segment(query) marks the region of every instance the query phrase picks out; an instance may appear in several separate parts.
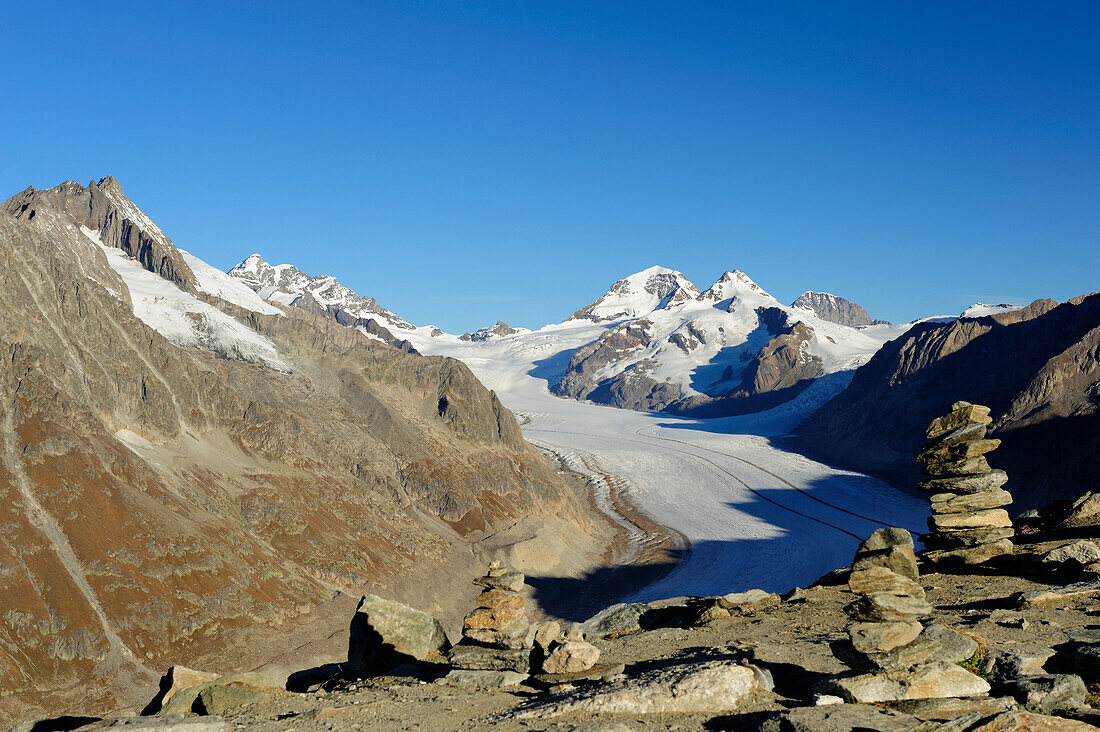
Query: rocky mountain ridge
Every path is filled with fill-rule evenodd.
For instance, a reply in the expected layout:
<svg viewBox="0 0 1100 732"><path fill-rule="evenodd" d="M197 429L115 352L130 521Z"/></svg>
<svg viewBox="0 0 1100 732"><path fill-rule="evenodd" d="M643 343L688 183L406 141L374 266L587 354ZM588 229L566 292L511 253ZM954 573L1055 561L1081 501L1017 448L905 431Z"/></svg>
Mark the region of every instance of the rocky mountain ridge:
<svg viewBox="0 0 1100 732"><path fill-rule="evenodd" d="M359 329L367 335L409 352L416 351L407 340L395 336L393 332L410 331L416 328L396 314L383 307L372 297L363 296L340 284L333 276L309 276L290 264L270 265L258 254L253 254L228 271L228 275L238 279L267 301L295 307L330 317L342 325Z"/></svg>
<svg viewBox="0 0 1100 732"><path fill-rule="evenodd" d="M977 317L917 324L903 336L886 344L866 365L856 371L849 386L801 424L791 444L840 465L883 475L902 485L916 485L916 465L909 459L923 435L905 428L903 423L930 419L943 408L943 393L967 393L991 407L994 418L989 434L1003 441L999 456L1018 487L1009 484L1021 507L1032 507L1081 494L1095 474L1100 438L1100 292L1060 303L1040 299L1025 307Z"/></svg>
<svg viewBox="0 0 1100 732"><path fill-rule="evenodd" d="M853 327L872 325L889 325L888 321L876 320L871 318L861 306L838 296L827 293L808 291L791 303L791 307L809 310L823 320Z"/></svg>
<svg viewBox="0 0 1100 732"><path fill-rule="evenodd" d="M77 706L104 711L136 702L132 695L173 659L187 663L260 665L291 652L304 653L331 634L329 620L368 587L432 606L443 616L456 612L463 590L429 597L431 588L468 580L477 556L510 552L509 530L543 569L596 559L613 531L522 437L515 419L463 364L450 359L407 354L304 309L274 307L226 275L175 248L122 193L113 178L85 187L72 184L19 194L0 209L0 543L0 715L19 718ZM565 534L574 548L560 551Z"/></svg>

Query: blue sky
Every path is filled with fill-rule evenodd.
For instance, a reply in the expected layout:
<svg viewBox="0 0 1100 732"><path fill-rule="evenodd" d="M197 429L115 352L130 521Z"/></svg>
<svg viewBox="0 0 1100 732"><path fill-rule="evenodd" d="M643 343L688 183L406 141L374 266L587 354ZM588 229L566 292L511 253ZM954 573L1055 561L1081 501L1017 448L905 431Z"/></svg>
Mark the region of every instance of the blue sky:
<svg viewBox="0 0 1100 732"><path fill-rule="evenodd" d="M704 289L727 269L741 269L787 303L806 289L831 291L861 303L876 317L901 321L928 314L957 312L975 300L1025 302L1038 297L1067 298L1100 288L1100 14L1094 3L685 3L611 2L395 3L22 3L5 7L0 28L0 194L114 174L127 192L182 247L224 269L258 250L271 262L291 262L310 273L332 274L411 320L461 332L498 319L533 327L563 318L602 293L612 281L655 263L680 270Z"/></svg>

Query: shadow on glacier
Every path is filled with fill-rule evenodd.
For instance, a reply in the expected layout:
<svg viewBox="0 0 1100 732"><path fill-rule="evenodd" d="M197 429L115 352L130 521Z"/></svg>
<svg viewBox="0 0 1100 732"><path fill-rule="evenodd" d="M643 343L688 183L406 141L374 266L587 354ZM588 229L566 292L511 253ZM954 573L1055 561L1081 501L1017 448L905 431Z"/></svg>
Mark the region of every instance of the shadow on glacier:
<svg viewBox="0 0 1100 732"><path fill-rule="evenodd" d="M883 486L870 479L853 486L845 476L829 476L810 484L807 490L836 493L838 482L845 482L845 490L852 494L850 505L828 506L790 489L754 487L747 500L727 503L720 509L709 507L700 510L734 512L742 523L746 514L758 520L756 530L771 536L694 541L689 548L669 550L659 561L647 564L622 564L598 568L579 577L528 576L527 582L534 590L533 597L548 614L569 621L582 621L615 602L646 602L680 596L715 596L757 588L782 594L796 586L804 587L850 562L860 541L882 526L901 525L913 532L924 515L916 511L905 521L893 521L873 515L874 495L861 495L863 487ZM852 515L867 510L867 516ZM853 503L859 508L849 514Z"/></svg>
<svg viewBox="0 0 1100 732"><path fill-rule="evenodd" d="M699 431L717 434L741 434L776 438L788 434L815 411L846 388L854 375L854 370L847 370L822 376L791 400L764 411L726 417L696 418L662 415L666 420L659 422L657 426L670 429Z"/></svg>
<svg viewBox="0 0 1100 732"><path fill-rule="evenodd" d="M548 389L557 384L568 370L569 363L573 355L580 348L573 348L560 351L550 356L533 362L533 367L527 373L530 377L546 382Z"/></svg>

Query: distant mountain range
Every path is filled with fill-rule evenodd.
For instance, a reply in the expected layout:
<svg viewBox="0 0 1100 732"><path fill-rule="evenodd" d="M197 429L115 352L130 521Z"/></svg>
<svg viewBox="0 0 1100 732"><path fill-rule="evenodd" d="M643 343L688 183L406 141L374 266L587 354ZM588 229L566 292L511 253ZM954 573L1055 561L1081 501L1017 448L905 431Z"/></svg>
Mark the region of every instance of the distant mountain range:
<svg viewBox="0 0 1100 732"><path fill-rule="evenodd" d="M729 271L703 293L677 270L653 267L615 282L602 297L575 312L562 326L589 326L591 342L573 353L566 373L550 387L555 394L619 407L698 416L719 416L762 410L791 399L823 375L852 370L906 327L871 319L863 308L833 294L806 292L789 307L778 302L741 271ZM229 271L267 300L328 314L347 325L402 330L412 342L422 337L453 338L436 328L417 328L379 305L339 285L332 277L308 277L290 265L269 266L256 254ZM499 323L458 337L464 340L481 341L503 337L522 337L530 331Z"/></svg>

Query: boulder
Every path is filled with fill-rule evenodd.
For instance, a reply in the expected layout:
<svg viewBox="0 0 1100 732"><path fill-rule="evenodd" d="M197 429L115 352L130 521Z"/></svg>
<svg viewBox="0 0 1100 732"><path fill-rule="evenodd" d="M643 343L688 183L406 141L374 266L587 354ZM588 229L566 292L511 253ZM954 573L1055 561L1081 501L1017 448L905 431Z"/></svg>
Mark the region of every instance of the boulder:
<svg viewBox="0 0 1100 732"><path fill-rule="evenodd" d="M1091 580L1053 588L1022 593L1018 597L1017 601L1020 607L1028 607L1058 604L1070 604L1076 601L1091 598L1100 595L1100 580Z"/></svg>
<svg viewBox="0 0 1100 732"><path fill-rule="evenodd" d="M863 732L918 732L921 728L921 721L915 717L895 711L857 704L834 703L828 705L797 707L778 714L762 723L759 728L760 732L852 732L856 730Z"/></svg>
<svg viewBox="0 0 1100 732"><path fill-rule="evenodd" d="M970 727L969 732L1093 732L1098 729L1091 724L1063 718L1047 716L1021 710L1013 710L997 715L991 719L983 720L975 726Z"/></svg>
<svg viewBox="0 0 1100 732"><path fill-rule="evenodd" d="M929 561L939 564L950 565L971 565L982 564L997 556L1012 554L1016 548L1007 538L989 543L981 543L970 546L953 549L943 549L926 551L923 556Z"/></svg>
<svg viewBox="0 0 1100 732"><path fill-rule="evenodd" d="M538 649L544 656L548 653L552 644L559 640L562 633L562 629L560 623L551 620L547 620L536 624L534 638L534 647Z"/></svg>
<svg viewBox="0 0 1100 732"><path fill-rule="evenodd" d="M980 544L994 543L1003 539L1011 539L1015 534L1015 530L1010 527L995 528L965 529L958 530L944 531L938 534L929 534L922 537L927 549L954 549L982 545Z"/></svg>
<svg viewBox="0 0 1100 732"><path fill-rule="evenodd" d="M348 670L354 673L363 673L388 669L411 660L424 660L434 653L446 651L450 645L441 624L430 615L397 602L372 595L366 595L361 599L351 623L348 657Z"/></svg>
<svg viewBox="0 0 1100 732"><path fill-rule="evenodd" d="M181 689L200 685L218 678L218 674L194 670L180 665L174 665L161 677L158 694L147 704L142 713L144 715L150 715L158 713L170 699Z"/></svg>
<svg viewBox="0 0 1100 732"><path fill-rule="evenodd" d="M939 662L909 670L836 677L824 681L816 687L814 692L839 695L850 703L876 703L912 699L976 696L988 693L991 688L986 681L955 664Z"/></svg>
<svg viewBox="0 0 1100 732"><path fill-rule="evenodd" d="M604 609L583 623L582 628L587 636L593 638L612 638L633 633L639 632L643 629L640 623L641 616L649 609L647 605L638 603L617 604Z"/></svg>
<svg viewBox="0 0 1100 732"><path fill-rule="evenodd" d="M853 573L877 567L884 568L915 582L918 578L918 570L911 533L903 529L892 527L877 530L858 547L852 566Z"/></svg>
<svg viewBox="0 0 1100 732"><path fill-rule="evenodd" d="M908 700L897 702L891 706L900 711L926 721L936 721L947 722L967 717L975 720L989 717L1017 707L1016 701L1011 697L979 697ZM965 730L969 725L964 724L959 727Z"/></svg>
<svg viewBox="0 0 1100 732"><path fill-rule="evenodd" d="M848 628L849 640L855 650L862 654L890 651L913 641L921 634L923 627L918 621L899 621L882 623L851 623Z"/></svg>
<svg viewBox="0 0 1100 732"><path fill-rule="evenodd" d="M886 652L872 652L860 654L871 667L886 670L897 670L908 669L935 662L956 663L970 658L977 652L978 644L973 639L946 627L939 623L935 622L928 624L917 637L910 643Z"/></svg>
<svg viewBox="0 0 1100 732"><path fill-rule="evenodd" d="M490 574L484 576L474 580L474 584L488 588L510 592L519 592L523 589L525 582L525 575L516 571L500 571L490 570Z"/></svg>
<svg viewBox="0 0 1100 732"><path fill-rule="evenodd" d="M671 713L706 714L714 715L733 712L766 693L765 683L766 672L758 668L729 661L710 661L701 663L656 669L597 686L574 689L539 700L518 715L522 718L551 718L577 713L640 715Z"/></svg>
<svg viewBox="0 0 1100 732"><path fill-rule="evenodd" d="M99 721L78 729L110 729L119 732L224 732L226 725L224 720L218 716L193 717L187 718L154 716L156 717L126 717L110 720ZM36 728L29 728L28 732L33 729L37 732L52 729L73 729L69 727L53 727L41 726Z"/></svg>
<svg viewBox="0 0 1100 732"><path fill-rule="evenodd" d="M540 683L552 686L590 681L609 681L621 676L625 670L625 663L617 664L597 664L585 671L559 674L540 674L533 677Z"/></svg>
<svg viewBox="0 0 1100 732"><path fill-rule="evenodd" d="M941 464L961 461L981 456L996 449L1002 442L998 439L980 439L971 441L958 442L947 444L935 444L926 448L918 454L916 461L927 464Z"/></svg>
<svg viewBox="0 0 1100 732"><path fill-rule="evenodd" d="M559 674L583 672L593 667L599 659L600 651L595 645L582 641L566 641L553 647L541 666L542 670L549 674Z"/></svg>
<svg viewBox="0 0 1100 732"><path fill-rule="evenodd" d="M250 685L229 683L225 684L212 683L201 688L194 703L193 709L197 714L208 716L220 716L231 710L247 705L269 702L273 695Z"/></svg>
<svg viewBox="0 0 1100 732"><path fill-rule="evenodd" d="M1042 564L1072 569L1079 569L1096 562L1100 562L1100 547L1090 541L1081 540L1057 548L1045 554L1040 560Z"/></svg>
<svg viewBox="0 0 1100 732"><path fill-rule="evenodd" d="M1060 523L1064 526L1073 528L1100 525L1100 493L1090 493L1083 495L1074 502L1067 517Z"/></svg>
<svg viewBox="0 0 1100 732"><path fill-rule="evenodd" d="M1001 648L993 647L985 649L982 671L998 683L1007 683L1023 677L1046 674L1045 665L1049 659L1055 655L1055 651L1051 648L1039 646L1015 646L1010 648Z"/></svg>
<svg viewBox="0 0 1100 732"><path fill-rule="evenodd" d="M746 591L728 594L719 598L719 604L725 609L731 612L744 615L753 614L760 611L777 607L781 604L782 600L778 594L758 589L751 589Z"/></svg>
<svg viewBox="0 0 1100 732"><path fill-rule="evenodd" d="M1022 704L1031 709L1037 709L1043 712L1050 712L1058 710L1079 708L1085 705L1087 690L1083 680L1078 676L1070 674L1044 674L1020 677L1004 685L1005 690L1012 695Z"/></svg>
<svg viewBox="0 0 1100 732"><path fill-rule="evenodd" d="M1100 679L1100 644L1089 644L1076 647L1074 657L1074 670L1083 677L1090 680Z"/></svg>

